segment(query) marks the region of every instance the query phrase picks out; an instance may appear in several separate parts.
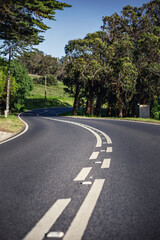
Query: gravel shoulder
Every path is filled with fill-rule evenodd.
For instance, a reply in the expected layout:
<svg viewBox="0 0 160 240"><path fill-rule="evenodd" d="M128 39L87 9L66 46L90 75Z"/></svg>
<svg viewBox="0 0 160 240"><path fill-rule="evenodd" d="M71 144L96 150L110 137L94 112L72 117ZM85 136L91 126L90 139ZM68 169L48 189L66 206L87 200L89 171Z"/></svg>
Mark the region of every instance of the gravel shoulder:
<svg viewBox="0 0 160 240"><path fill-rule="evenodd" d="M15 135L15 133L11 133L0 131L0 142L5 140Z"/></svg>

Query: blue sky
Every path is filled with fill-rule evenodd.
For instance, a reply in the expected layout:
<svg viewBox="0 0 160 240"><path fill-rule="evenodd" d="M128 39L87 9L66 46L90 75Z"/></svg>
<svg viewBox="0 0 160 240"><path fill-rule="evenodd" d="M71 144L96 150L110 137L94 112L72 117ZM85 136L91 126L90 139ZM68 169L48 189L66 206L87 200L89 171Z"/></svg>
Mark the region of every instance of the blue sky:
<svg viewBox="0 0 160 240"><path fill-rule="evenodd" d="M45 41L38 46L38 49L42 51L46 54L51 55L54 57L58 57L60 58L65 55L64 50L65 45L71 40L79 38L84 38L87 33L91 33L99 30L102 25L102 16L109 16L116 12L120 14L120 12L124 6L128 5L140 7L145 3L149 2L149 0L63 0L59 2L64 2L73 6L70 8L66 8L62 11L56 11L56 16L55 14L56 21L48 21L50 20L45 21L47 25L51 27L51 29L47 30L44 35Z"/></svg>

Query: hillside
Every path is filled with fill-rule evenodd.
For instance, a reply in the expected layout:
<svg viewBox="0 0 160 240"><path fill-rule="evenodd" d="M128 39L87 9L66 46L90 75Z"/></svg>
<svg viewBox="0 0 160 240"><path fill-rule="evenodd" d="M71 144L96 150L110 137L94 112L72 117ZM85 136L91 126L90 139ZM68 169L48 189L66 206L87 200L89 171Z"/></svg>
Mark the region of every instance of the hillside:
<svg viewBox="0 0 160 240"><path fill-rule="evenodd" d="M47 102L45 107L45 86L40 84L34 84L34 87L30 94L25 101L25 110L29 110L38 108L51 107L69 107L73 106L73 99L69 94L64 91L64 87L65 87L62 82L58 81L58 84L54 86L47 86Z"/></svg>

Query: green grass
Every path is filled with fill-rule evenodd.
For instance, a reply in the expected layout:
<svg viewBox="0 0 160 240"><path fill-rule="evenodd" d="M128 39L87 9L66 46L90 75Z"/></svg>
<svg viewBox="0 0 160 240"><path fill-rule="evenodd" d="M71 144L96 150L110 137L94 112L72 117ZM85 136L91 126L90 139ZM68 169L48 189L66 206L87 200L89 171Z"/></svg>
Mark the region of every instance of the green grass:
<svg viewBox="0 0 160 240"><path fill-rule="evenodd" d="M84 117L84 118L86 117L91 118L106 119L122 120L134 121L145 122L157 123L160 124L160 120L158 120L150 118L138 118L126 117L122 118L114 117L107 117L103 115L103 117L99 117L92 115L86 115L85 116L84 111L83 109L79 109L76 117ZM73 116L73 115L72 111L70 111L60 114L62 116ZM102 111L104 114L105 112L104 110L104 112Z"/></svg>
<svg viewBox="0 0 160 240"><path fill-rule="evenodd" d="M29 110L38 108L51 107L69 107L73 106L73 98L69 96L69 94L64 91L64 87L63 83L58 81L58 84L55 86L47 86L47 103L45 107L45 87L44 85L36 84L34 85L34 89L30 92L30 96L25 100L25 110Z"/></svg>
<svg viewBox="0 0 160 240"><path fill-rule="evenodd" d="M13 133L17 133L23 130L24 126L24 125L21 121L16 115L12 114L10 114L6 119L4 116L0 116L0 131L10 132Z"/></svg>

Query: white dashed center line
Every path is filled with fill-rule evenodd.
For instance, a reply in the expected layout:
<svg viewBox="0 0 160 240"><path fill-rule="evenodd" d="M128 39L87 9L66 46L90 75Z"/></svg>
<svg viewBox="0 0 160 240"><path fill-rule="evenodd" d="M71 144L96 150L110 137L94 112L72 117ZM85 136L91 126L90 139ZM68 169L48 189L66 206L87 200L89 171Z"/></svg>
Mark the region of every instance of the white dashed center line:
<svg viewBox="0 0 160 240"><path fill-rule="evenodd" d="M99 154L99 152L93 152L89 159L90 160L97 159L97 158Z"/></svg>
<svg viewBox="0 0 160 240"><path fill-rule="evenodd" d="M102 164L101 168L109 168L110 166L111 159L109 157L108 159L104 159Z"/></svg>
<svg viewBox="0 0 160 240"><path fill-rule="evenodd" d="M23 240L33 240L38 239L36 240L41 240L43 239L45 235L56 221L58 218L62 213L67 206L71 200L70 198L66 199L61 199L57 200L54 204L45 214L34 227L26 236Z"/></svg>
<svg viewBox="0 0 160 240"><path fill-rule="evenodd" d="M85 180L85 179L88 175L92 168L93 167L85 167L87 168L83 168L74 180L75 181L81 181Z"/></svg>
<svg viewBox="0 0 160 240"><path fill-rule="evenodd" d="M109 152L107 153L112 152L112 147L107 147L106 153L107 152Z"/></svg>

